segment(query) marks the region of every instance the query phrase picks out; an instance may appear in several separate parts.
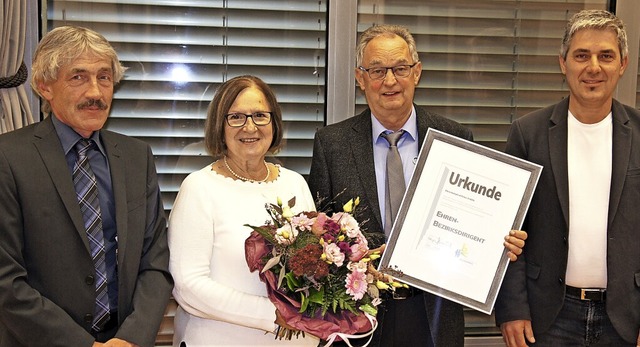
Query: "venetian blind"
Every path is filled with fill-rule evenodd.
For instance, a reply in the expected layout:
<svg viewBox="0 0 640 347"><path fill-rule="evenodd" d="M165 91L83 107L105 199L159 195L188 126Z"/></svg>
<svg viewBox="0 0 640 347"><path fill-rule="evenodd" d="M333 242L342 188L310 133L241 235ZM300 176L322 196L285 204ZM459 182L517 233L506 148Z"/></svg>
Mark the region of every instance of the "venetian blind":
<svg viewBox="0 0 640 347"><path fill-rule="evenodd" d="M564 0L529 1L521 0L437 0L421 1L399 0L359 0L358 11L358 32L364 31L369 26L379 23L407 25L415 38L424 70L415 97L416 104L424 106L435 112L453 119L470 127L477 142L499 149L503 149L510 124L514 119L534 110L559 101L569 93L559 68L557 56L566 21L576 12L585 8L607 9L607 0L568 1ZM365 99L359 92L356 98L357 110L365 108Z"/></svg>
<svg viewBox="0 0 640 347"><path fill-rule="evenodd" d="M229 0L95 0L91 1L47 0L47 30L67 24L89 27L103 34L116 49L123 64L129 68L124 79L116 89L112 112L106 128L144 140L151 145L155 156L165 208L170 209L180 184L186 175L209 164L212 160L205 152L203 144L203 127L208 105L220 83L240 74L253 74L263 79L274 89L283 110L285 147L273 160L303 174L308 174L315 130L324 123L326 19L327 0L279 0L273 1Z"/></svg>

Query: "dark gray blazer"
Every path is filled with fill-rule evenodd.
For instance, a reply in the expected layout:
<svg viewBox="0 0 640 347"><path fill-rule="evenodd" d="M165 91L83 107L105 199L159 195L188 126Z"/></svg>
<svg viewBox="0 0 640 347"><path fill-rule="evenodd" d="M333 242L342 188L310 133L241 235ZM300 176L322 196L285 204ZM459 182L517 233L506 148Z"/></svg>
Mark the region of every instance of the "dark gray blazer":
<svg viewBox="0 0 640 347"><path fill-rule="evenodd" d="M87 278L95 272L72 179L59 139L50 117L41 122L0 136L0 346L90 346L93 340L89 316L94 312L95 287ZM112 179L118 239L117 265L119 286L118 315L119 329L115 336L142 346L153 346L159 325L169 298L173 283L168 270L169 256L166 237L166 221L160 197L153 156L148 145L140 141L102 129L101 137L107 153Z"/></svg>
<svg viewBox="0 0 640 347"><path fill-rule="evenodd" d="M559 103L534 112L513 122L505 152L544 166L523 227L529 234L522 256L508 268L496 305L496 320L498 324L514 320L532 320L534 334L544 333L553 323L563 304L565 289L564 280L567 266L569 213L567 150L567 121L569 98ZM640 328L640 215L638 208L640 201L640 112L615 100L612 105L613 119L613 161L608 219L607 273L608 281L606 302L608 315L619 334L630 343L636 342Z"/></svg>
<svg viewBox="0 0 640 347"><path fill-rule="evenodd" d="M358 115L335 124L324 127L316 133L309 182L310 189L314 197L333 199L333 203L317 205L318 210L328 207L335 211L340 211L343 204L352 198L360 197L360 211L356 216L361 223L372 248L376 247L384 243L384 235L378 201L375 171L373 160L373 147L371 113L368 109ZM428 293L424 293L425 307L435 345L446 347L464 346L464 321L462 307L457 304ZM471 131L455 122L416 106L419 141L420 146L429 127L469 140L473 139ZM384 320L380 311L378 319L384 325ZM408 321L414 317L406 317Z"/></svg>

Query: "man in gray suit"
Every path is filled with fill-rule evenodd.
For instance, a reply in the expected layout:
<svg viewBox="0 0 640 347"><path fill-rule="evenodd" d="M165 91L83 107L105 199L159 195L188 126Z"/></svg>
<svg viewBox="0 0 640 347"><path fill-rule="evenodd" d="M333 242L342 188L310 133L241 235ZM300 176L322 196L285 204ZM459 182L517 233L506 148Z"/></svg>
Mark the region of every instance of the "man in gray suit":
<svg viewBox="0 0 640 347"><path fill-rule="evenodd" d="M88 29L68 26L54 29L43 37L35 53L32 72L32 86L42 99L47 118L38 123L0 136L0 278L0 346L152 346L174 283L168 271L169 257L166 236L166 223L155 170L154 160L149 146L141 141L101 129L109 114L115 84L123 77L124 71L113 48L102 35Z"/></svg>
<svg viewBox="0 0 640 347"><path fill-rule="evenodd" d="M508 153L544 166L523 227L529 234L524 255L508 268L496 305L496 319L501 328L505 342L511 347L533 344L543 346L635 346L640 344L640 216L637 209L640 198L640 112L613 99L613 93L628 64L628 49L624 25L617 17L605 11L585 10L574 15L567 25L559 58L560 67L569 87L569 98L516 120L512 125L506 148Z"/></svg>
<svg viewBox="0 0 640 347"><path fill-rule="evenodd" d="M321 199L329 201L328 205L321 203L316 208L338 211L350 198L361 197L360 213L356 216L361 223L372 249L386 242L384 230L391 226L385 219L387 208L385 202L385 159L390 145L381 134L403 130L397 145L401 158L405 182L409 182L419 150L429 127L472 141L471 131L457 123L413 104L415 89L420 79L422 68L413 37L405 27L393 25L379 25L367 29L360 37L356 52L357 58L356 78L360 88L365 94L369 108L356 116L319 130L316 134L309 183L312 194ZM461 306L448 300L411 288L386 299L378 313L379 328L375 332L371 346L435 346L455 347L464 345L464 320ZM524 241L508 236L508 249L519 255ZM526 238L525 233L513 233L522 238Z"/></svg>

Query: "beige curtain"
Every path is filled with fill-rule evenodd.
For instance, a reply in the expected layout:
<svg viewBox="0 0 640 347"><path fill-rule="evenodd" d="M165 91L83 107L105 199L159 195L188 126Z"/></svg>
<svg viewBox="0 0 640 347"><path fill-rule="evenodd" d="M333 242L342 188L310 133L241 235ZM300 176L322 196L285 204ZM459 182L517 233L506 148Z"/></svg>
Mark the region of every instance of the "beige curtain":
<svg viewBox="0 0 640 347"><path fill-rule="evenodd" d="M27 70L23 61L25 46L26 13L27 7L25 2L31 0L0 0L2 11L0 15L0 127L0 134L25 126L34 122L23 83L28 83Z"/></svg>

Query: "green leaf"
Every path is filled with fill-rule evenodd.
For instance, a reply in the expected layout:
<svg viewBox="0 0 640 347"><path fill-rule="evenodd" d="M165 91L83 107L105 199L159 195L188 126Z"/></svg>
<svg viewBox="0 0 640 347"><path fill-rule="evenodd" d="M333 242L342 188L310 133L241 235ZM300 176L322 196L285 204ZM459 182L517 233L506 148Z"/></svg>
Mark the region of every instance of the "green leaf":
<svg viewBox="0 0 640 347"><path fill-rule="evenodd" d="M287 281L287 286L289 290L294 291L299 287L302 286L300 282L293 272L289 272L287 273L286 273L285 277Z"/></svg>
<svg viewBox="0 0 640 347"><path fill-rule="evenodd" d="M307 309L309 302L309 301L302 291L301 293L300 291L301 297L301 306L299 312L300 313L304 313Z"/></svg>
<svg viewBox="0 0 640 347"><path fill-rule="evenodd" d="M310 290L310 294L308 298L310 302L316 303L319 304L323 304L324 302L324 295L325 297L324 287L321 287L319 291L314 289Z"/></svg>
<svg viewBox="0 0 640 347"><path fill-rule="evenodd" d="M377 308L369 304L364 304L359 307L360 310L373 316L376 316L377 314Z"/></svg>

